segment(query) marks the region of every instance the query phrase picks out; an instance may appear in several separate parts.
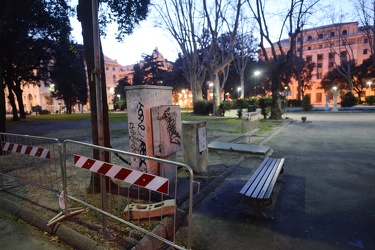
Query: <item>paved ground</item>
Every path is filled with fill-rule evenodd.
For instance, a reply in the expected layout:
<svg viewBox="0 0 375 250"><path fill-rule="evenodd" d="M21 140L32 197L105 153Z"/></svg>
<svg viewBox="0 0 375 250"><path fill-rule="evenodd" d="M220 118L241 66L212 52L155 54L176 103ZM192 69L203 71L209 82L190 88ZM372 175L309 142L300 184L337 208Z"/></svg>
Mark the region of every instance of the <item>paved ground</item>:
<svg viewBox="0 0 375 250"><path fill-rule="evenodd" d="M286 157L285 172L275 190L273 204L267 212L276 218L271 222L252 218L246 212L250 207L238 193L251 174L263 159L258 156L238 155L240 163L226 179L195 208L193 226L193 249L359 249L375 249L375 192L375 165L372 159L375 151L375 113L325 113L321 112L304 115L299 113L288 113L288 117L294 120L277 135L264 144L273 149L272 157ZM179 230L178 240L186 243L186 226ZM4 226L0 226L0 241L7 237ZM301 116L307 116L307 123L300 122ZM215 153L223 156L223 163L227 158L227 154Z"/></svg>
<svg viewBox="0 0 375 250"><path fill-rule="evenodd" d="M53 237L34 227L28 224L6 212L0 209L0 235L1 249L4 250L25 249L34 250L49 250L51 249L62 250L73 249L63 244L59 243L57 237Z"/></svg>
<svg viewBox="0 0 375 250"><path fill-rule="evenodd" d="M267 143L274 150L272 157L286 157L285 171L274 193L274 202L267 212L276 218L272 221L266 221L250 217L246 212L250 208L238 193L262 159L248 156L222 184L206 197L194 211L193 226L193 249L342 249L375 249L375 181L375 164L373 160L375 151L375 113L333 113L307 114L307 123L300 122L301 114L292 113L287 116L295 120ZM186 242L186 227L179 230L179 240Z"/></svg>

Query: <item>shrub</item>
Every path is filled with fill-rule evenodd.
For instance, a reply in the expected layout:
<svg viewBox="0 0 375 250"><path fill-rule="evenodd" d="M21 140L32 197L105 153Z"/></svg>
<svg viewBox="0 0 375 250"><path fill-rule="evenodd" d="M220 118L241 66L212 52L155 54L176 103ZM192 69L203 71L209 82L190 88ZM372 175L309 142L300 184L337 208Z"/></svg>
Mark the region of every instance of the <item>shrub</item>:
<svg viewBox="0 0 375 250"><path fill-rule="evenodd" d="M302 101L297 99L289 99L288 102L289 106L292 107L302 107Z"/></svg>
<svg viewBox="0 0 375 250"><path fill-rule="evenodd" d="M232 105L232 102L224 101L219 105L219 112L220 116L224 116L225 112L226 111L230 110Z"/></svg>
<svg viewBox="0 0 375 250"><path fill-rule="evenodd" d="M368 105L373 105L375 102L375 96L368 96L364 98L366 99L365 100Z"/></svg>
<svg viewBox="0 0 375 250"><path fill-rule="evenodd" d="M208 116L209 114L213 112L213 102L211 101L201 100L203 101L197 101L194 106L194 111L193 109L194 114L200 115L204 115Z"/></svg>
<svg viewBox="0 0 375 250"><path fill-rule="evenodd" d="M51 114L50 113L50 111L45 109L43 110L42 110L38 113L41 115Z"/></svg>
<svg viewBox="0 0 375 250"><path fill-rule="evenodd" d="M302 103L301 101L301 105L304 111L309 111L314 107L311 105L311 101L309 96L307 95L306 94L303 98Z"/></svg>
<svg viewBox="0 0 375 250"><path fill-rule="evenodd" d="M270 99L265 97L259 99L259 106L261 109L261 114L263 115L264 119L266 119L268 114L267 106L269 105L270 101Z"/></svg>
<svg viewBox="0 0 375 250"><path fill-rule="evenodd" d="M237 110L237 114L238 118L240 118L241 120L243 113L242 108L241 108Z"/></svg>
<svg viewBox="0 0 375 250"><path fill-rule="evenodd" d="M344 107L350 107L354 106L358 103L358 99L354 96L354 94L350 92L346 92L342 98L341 106Z"/></svg>

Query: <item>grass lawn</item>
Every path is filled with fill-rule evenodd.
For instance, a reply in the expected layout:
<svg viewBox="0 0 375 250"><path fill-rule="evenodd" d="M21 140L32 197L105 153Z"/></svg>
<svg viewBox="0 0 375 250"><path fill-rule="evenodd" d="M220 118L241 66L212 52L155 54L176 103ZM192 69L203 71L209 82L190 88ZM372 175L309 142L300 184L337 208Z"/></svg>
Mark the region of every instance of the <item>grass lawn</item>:
<svg viewBox="0 0 375 250"><path fill-rule="evenodd" d="M192 115L191 113L187 113L183 112L181 115L181 119L184 121L206 121L207 129L209 131L224 132L234 134L241 134L242 119L236 118L221 117L209 116L204 116ZM90 113L77 113L73 114L59 114L37 115L31 115L27 117L27 120L34 121L49 121L53 122L66 121L90 121ZM109 113L109 123L114 123L127 122L127 113L123 112L113 112ZM282 121L271 122L261 119L259 123L260 132L268 131L272 129L273 126L277 125ZM11 117L6 118L11 120Z"/></svg>

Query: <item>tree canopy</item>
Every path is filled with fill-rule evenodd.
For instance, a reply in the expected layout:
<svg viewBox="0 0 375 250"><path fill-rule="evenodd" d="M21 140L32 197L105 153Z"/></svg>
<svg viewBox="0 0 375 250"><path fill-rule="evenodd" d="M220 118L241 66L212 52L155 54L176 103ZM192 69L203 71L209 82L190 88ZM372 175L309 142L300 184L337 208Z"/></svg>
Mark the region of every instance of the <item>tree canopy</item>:
<svg viewBox="0 0 375 250"><path fill-rule="evenodd" d="M18 112L21 118L26 118L22 97L22 84L39 84L42 79L47 84L48 72L51 66L51 61L55 52L55 44L59 41L68 37L70 32L69 15L71 11L65 0L7 0L2 3L0 11L0 82L1 86L0 91L0 114L1 118L0 131L5 131L5 104L6 100L3 98L5 87L8 87L8 99L13 109L13 119L18 121Z"/></svg>

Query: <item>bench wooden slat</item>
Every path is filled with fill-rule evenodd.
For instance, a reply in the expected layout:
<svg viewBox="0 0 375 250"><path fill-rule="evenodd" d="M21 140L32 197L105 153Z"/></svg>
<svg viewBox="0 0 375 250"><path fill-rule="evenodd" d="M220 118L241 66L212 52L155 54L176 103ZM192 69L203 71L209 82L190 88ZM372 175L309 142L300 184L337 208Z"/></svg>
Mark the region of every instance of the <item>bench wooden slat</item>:
<svg viewBox="0 0 375 250"><path fill-rule="evenodd" d="M260 172L263 170L264 164L265 166L268 162L268 158L269 160L268 156L261 164L256 171L247 182L242 189L241 188L240 194L242 194L244 195L250 187L251 184L253 183L254 179L258 177Z"/></svg>
<svg viewBox="0 0 375 250"><path fill-rule="evenodd" d="M272 159L268 159L266 163L266 164L263 165L261 170L258 175L250 186L248 190L245 194L247 196L253 198L262 198L260 197L259 196L262 189L263 189L268 176L269 176L270 172L272 169Z"/></svg>
<svg viewBox="0 0 375 250"><path fill-rule="evenodd" d="M258 199L266 199L270 198L272 191L278 176L284 163L285 158L278 159L272 158L267 157L261 164L256 171L251 177L241 190L240 193L248 197Z"/></svg>
<svg viewBox="0 0 375 250"><path fill-rule="evenodd" d="M276 182L282 168L284 164L285 158L282 158L277 160L277 169L275 169L275 171L276 173L274 174L268 189L265 194L264 197L270 198L269 197L271 196L273 188Z"/></svg>
<svg viewBox="0 0 375 250"><path fill-rule="evenodd" d="M272 189L273 186L270 185L272 181L272 179L276 171L275 164L277 164L277 159L270 159L270 164L268 164L267 169L267 170L263 176L262 177L261 185L258 185L258 186L254 193L251 197L254 198L265 199L270 197L268 196L267 198L265 195L268 189L269 191L270 187Z"/></svg>

